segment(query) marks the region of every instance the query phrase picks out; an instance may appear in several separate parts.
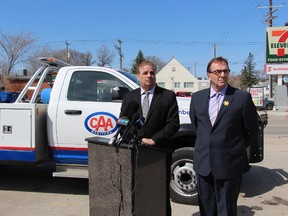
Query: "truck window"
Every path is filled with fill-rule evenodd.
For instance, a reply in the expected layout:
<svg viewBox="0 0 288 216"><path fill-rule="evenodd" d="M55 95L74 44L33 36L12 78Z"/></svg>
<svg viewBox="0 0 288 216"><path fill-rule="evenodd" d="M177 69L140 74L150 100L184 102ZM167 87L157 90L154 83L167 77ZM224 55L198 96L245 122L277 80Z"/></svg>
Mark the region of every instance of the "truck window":
<svg viewBox="0 0 288 216"><path fill-rule="evenodd" d="M140 85L139 81L134 74L130 74L132 73L117 71L128 78L137 84Z"/></svg>
<svg viewBox="0 0 288 216"><path fill-rule="evenodd" d="M115 96L115 92L119 93L120 89L124 92L132 91L130 87L116 77L105 72L95 71L75 71L72 75L69 85L68 90L67 99L73 101L104 101L102 102L109 101L118 100L123 98Z"/></svg>

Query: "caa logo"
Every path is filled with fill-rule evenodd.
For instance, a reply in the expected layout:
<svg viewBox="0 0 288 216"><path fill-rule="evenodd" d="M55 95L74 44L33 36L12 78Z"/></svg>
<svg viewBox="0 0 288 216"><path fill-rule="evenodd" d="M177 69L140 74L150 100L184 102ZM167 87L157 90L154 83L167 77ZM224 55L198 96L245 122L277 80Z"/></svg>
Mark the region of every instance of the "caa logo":
<svg viewBox="0 0 288 216"><path fill-rule="evenodd" d="M115 132L117 128L116 126L117 124L117 118L113 114L105 112L96 112L91 114L85 119L85 120L84 124L86 129L91 133L96 135L100 135L102 136L111 134Z"/></svg>

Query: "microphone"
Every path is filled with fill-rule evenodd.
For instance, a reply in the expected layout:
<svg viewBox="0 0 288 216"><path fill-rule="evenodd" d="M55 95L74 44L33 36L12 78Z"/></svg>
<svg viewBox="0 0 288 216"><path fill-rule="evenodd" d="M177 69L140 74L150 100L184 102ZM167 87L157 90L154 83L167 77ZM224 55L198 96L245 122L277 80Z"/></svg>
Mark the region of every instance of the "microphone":
<svg viewBox="0 0 288 216"><path fill-rule="evenodd" d="M126 117L125 116L118 118L117 123L117 124L119 127L116 132L114 136L109 140L108 144L114 145L116 141L118 136L122 130L124 126L125 128L128 125L129 121L130 120Z"/></svg>
<svg viewBox="0 0 288 216"><path fill-rule="evenodd" d="M116 139L123 130L129 123L131 118L132 118L133 114L135 114L139 108L139 106L138 102L135 101L131 101L127 106L127 107L123 113L123 116L118 118L117 123L117 124L119 127L115 135L109 140L108 144L114 145L117 141L117 143L117 145L120 141Z"/></svg>
<svg viewBox="0 0 288 216"><path fill-rule="evenodd" d="M135 144L138 139L138 136L136 135L136 131L143 127L145 120L145 118L143 117L139 118L139 114L137 112L134 116L133 114L132 121L131 120L130 125L126 128L125 132L122 137L121 141L122 141L128 144L131 142Z"/></svg>

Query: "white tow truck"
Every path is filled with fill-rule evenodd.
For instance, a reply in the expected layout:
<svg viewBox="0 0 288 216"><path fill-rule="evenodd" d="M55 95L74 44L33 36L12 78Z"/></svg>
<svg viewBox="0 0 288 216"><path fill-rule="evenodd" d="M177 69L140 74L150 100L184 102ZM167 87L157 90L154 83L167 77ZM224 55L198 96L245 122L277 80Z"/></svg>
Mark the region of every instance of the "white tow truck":
<svg viewBox="0 0 288 216"><path fill-rule="evenodd" d="M0 163L5 164L26 163L41 164L51 160L55 165L54 177L88 178L88 148L85 139L92 136L98 136L112 139L117 130L117 120L119 116L122 99L125 93L139 87L138 80L130 73L118 71L113 69L93 66L72 66L54 58L43 57L39 59L43 64L33 75L14 103L0 103ZM196 182L193 167L193 150L195 137L191 136L189 113L190 98L184 98L178 97L178 102L181 127L179 131L173 138L173 158L171 170L171 199L176 202L191 204L197 202ZM259 117L259 128L262 133L257 144L251 147L250 156L250 162L260 162L263 158L263 129L266 121ZM52 83L51 88L43 88L43 82ZM26 96L29 91L33 92L31 97L28 101Z"/></svg>

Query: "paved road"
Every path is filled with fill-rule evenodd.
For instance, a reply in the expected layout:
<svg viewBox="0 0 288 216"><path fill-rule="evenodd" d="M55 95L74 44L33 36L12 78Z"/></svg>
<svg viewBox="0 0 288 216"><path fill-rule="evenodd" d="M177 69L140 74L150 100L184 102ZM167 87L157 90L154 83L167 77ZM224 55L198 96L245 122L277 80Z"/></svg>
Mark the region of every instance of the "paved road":
<svg viewBox="0 0 288 216"><path fill-rule="evenodd" d="M89 216L89 210L88 180L83 179L52 178L51 173L53 168L50 166L41 167L19 166L9 166L1 165L0 180L0 215L7 216L15 216L15 215L28 216ZM265 130L265 154L264 159L261 163L253 164L251 169L244 177L238 204L238 215L243 216L256 216L287 215L288 195L288 117L286 112L268 111L269 123ZM198 206L184 205L172 203L173 216L195 216L199 215Z"/></svg>

